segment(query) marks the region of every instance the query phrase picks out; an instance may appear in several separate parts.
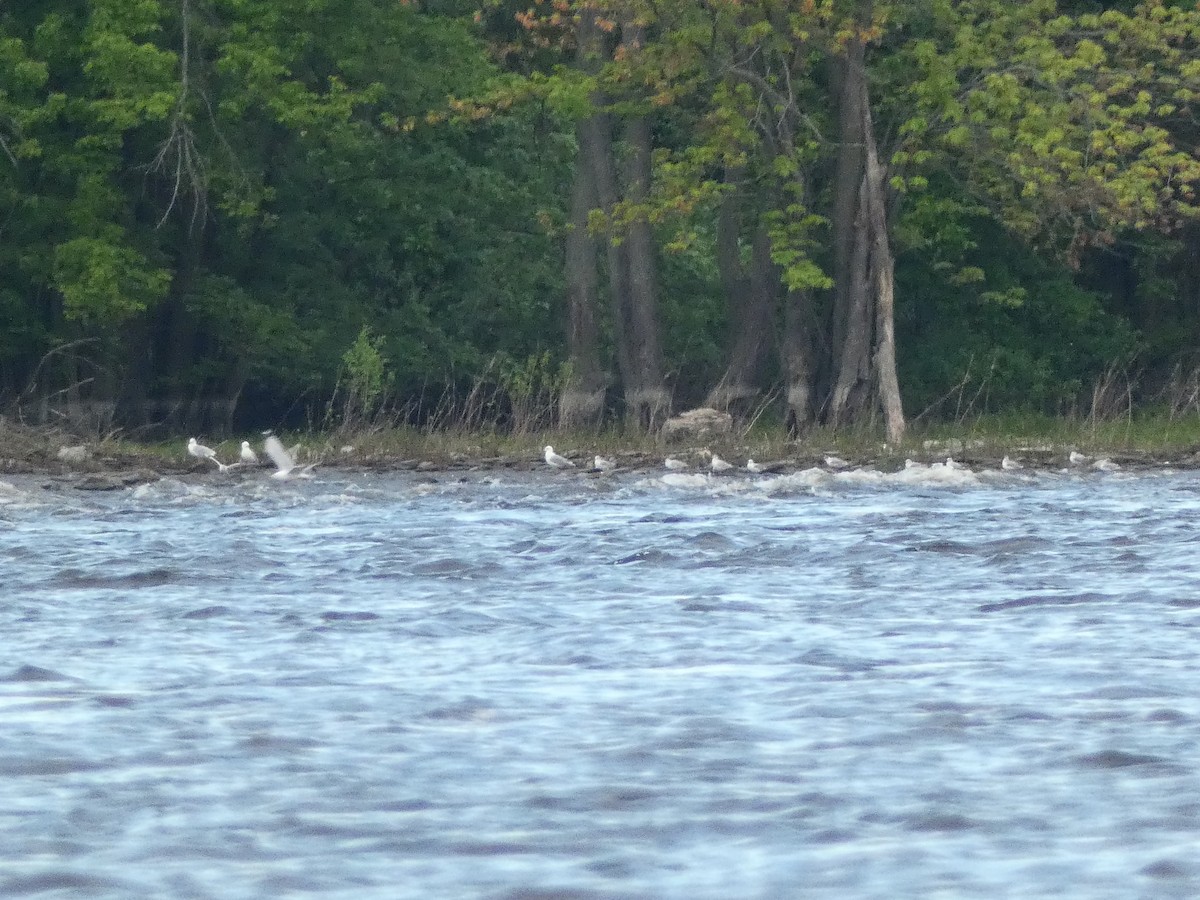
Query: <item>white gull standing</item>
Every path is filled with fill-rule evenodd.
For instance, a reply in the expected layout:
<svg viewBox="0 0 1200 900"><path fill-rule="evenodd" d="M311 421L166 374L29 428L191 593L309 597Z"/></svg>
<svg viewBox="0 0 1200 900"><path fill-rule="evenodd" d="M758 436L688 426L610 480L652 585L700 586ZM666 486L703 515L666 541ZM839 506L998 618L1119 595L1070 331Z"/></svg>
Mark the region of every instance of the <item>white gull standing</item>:
<svg viewBox="0 0 1200 900"><path fill-rule="evenodd" d="M717 474L726 472L734 468L734 465L724 460L713 452L711 455L710 466L712 472Z"/></svg>
<svg viewBox="0 0 1200 900"><path fill-rule="evenodd" d="M574 468L576 464L555 452L551 445L546 445L543 450L545 462L553 468L558 469Z"/></svg>
<svg viewBox="0 0 1200 900"><path fill-rule="evenodd" d="M240 458L243 463L254 465L259 465L259 459L257 455L250 445L248 440L241 443Z"/></svg>
<svg viewBox="0 0 1200 900"><path fill-rule="evenodd" d="M593 466L596 471L605 472L613 470L617 468L617 462L613 459L607 459L597 454L594 458Z"/></svg>
<svg viewBox="0 0 1200 900"><path fill-rule="evenodd" d="M1022 464L1010 458L1009 456L1005 455L1002 460L1001 464L1001 468L1005 470L1018 470L1023 468Z"/></svg>
<svg viewBox="0 0 1200 900"><path fill-rule="evenodd" d="M196 458L203 459L210 461L217 465L220 472L225 472L240 465L240 463L224 464L217 459L215 451L211 448L198 443L195 437L191 437L188 442L187 449L188 453Z"/></svg>
<svg viewBox="0 0 1200 900"><path fill-rule="evenodd" d="M687 469L689 465L685 462L676 458L670 457L664 458L664 466L669 470L675 471Z"/></svg>
<svg viewBox="0 0 1200 900"><path fill-rule="evenodd" d="M213 449L198 443L196 437L190 437L187 446L187 450L189 454L200 459L215 460L215 452Z"/></svg>

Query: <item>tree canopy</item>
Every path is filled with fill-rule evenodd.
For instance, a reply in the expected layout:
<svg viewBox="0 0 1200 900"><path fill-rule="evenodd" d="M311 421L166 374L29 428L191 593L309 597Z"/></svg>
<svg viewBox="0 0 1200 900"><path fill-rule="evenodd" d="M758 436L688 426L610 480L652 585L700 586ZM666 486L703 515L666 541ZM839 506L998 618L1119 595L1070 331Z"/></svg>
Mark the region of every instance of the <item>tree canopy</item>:
<svg viewBox="0 0 1200 900"><path fill-rule="evenodd" d="M533 396L549 398L539 424L656 426L671 410L707 402L746 420L770 410L793 429L877 423L898 440L910 418L961 415L964 399L993 410L1073 411L1111 366L1138 369L1145 398L1195 367L1200 325L1200 154L1200 7L1184 2L1127 3L867 0L761 0L401 2L384 0L35 0L0 6L0 404L31 420L219 430L381 409L408 420L526 427Z"/></svg>

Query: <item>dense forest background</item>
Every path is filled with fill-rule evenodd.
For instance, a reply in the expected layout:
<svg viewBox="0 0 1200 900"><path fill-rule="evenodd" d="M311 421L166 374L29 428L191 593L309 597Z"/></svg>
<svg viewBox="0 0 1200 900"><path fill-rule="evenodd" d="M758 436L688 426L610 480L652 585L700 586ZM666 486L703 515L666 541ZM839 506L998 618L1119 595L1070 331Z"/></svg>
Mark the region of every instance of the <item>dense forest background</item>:
<svg viewBox="0 0 1200 900"><path fill-rule="evenodd" d="M908 423L986 412L1087 413L1102 404L1195 405L1200 386L1200 226L1195 191L1200 178L1200 7L1193 3L822 0L488 0L25 0L0 4L0 407L28 421L86 427L220 432L254 425L394 421L528 428L616 423L652 429L671 411L707 403L747 420L765 416L799 433L814 425L877 425L898 438Z"/></svg>

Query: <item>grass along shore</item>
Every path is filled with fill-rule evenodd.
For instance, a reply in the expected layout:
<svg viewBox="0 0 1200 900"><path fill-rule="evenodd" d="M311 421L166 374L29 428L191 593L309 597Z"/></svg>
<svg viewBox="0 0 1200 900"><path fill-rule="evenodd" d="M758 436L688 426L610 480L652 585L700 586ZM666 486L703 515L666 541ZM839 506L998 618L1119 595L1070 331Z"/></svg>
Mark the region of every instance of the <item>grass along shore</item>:
<svg viewBox="0 0 1200 900"><path fill-rule="evenodd" d="M740 467L750 458L785 470L819 465L832 453L853 464L888 470L902 467L906 459L924 462L944 461L947 455L970 466L996 468L1006 454L1030 469L1063 468L1072 449L1093 458L1109 458L1125 466L1200 467L1200 416L1137 415L1109 421L1007 416L982 417L963 423L914 426L900 446L890 446L874 431L818 429L795 441L781 427L757 426L748 431L668 444L660 435L629 434L615 428L588 432L561 431L510 433L497 430L428 430L406 427L280 435L286 446L301 444L300 462L319 462L322 468L379 471L418 470L424 472L545 468L541 450L548 443L582 469L589 469L596 454L615 459L622 469L657 469L668 454L699 468L708 466L708 449ZM142 478L170 474L216 474L216 466L187 454L187 434L163 442L136 442L117 434L84 436L59 429L23 426L0 416L0 473L19 474L138 473ZM261 452L261 436L256 432L220 440L198 435L226 463L236 462L242 439Z"/></svg>

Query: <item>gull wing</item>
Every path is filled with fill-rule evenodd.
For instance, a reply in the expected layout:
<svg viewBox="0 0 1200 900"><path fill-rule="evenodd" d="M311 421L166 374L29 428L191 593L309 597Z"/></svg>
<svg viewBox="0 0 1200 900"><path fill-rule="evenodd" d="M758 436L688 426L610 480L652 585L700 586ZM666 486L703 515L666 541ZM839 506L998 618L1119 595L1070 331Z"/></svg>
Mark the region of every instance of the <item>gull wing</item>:
<svg viewBox="0 0 1200 900"><path fill-rule="evenodd" d="M295 462L275 435L268 435L264 443L264 450L280 471L286 473L295 468Z"/></svg>

